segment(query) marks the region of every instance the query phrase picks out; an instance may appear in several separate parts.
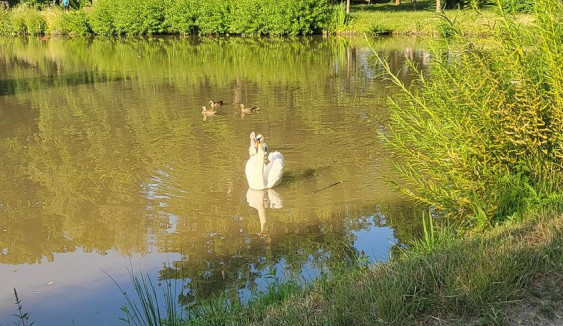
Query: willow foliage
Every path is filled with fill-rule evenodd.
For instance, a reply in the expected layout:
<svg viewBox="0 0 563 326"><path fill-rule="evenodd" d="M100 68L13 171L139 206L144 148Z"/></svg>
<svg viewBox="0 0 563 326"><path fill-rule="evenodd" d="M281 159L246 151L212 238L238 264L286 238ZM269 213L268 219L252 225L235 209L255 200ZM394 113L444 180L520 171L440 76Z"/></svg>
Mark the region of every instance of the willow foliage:
<svg viewBox="0 0 563 326"><path fill-rule="evenodd" d="M472 225L485 226L539 205L555 202L561 204L563 188L563 29L560 19L563 15L563 4L558 0L541 0L536 3L536 25L523 27L507 16L503 17L502 24L496 32L500 42L491 48L481 47L459 34L461 47L451 46L447 52L437 50L428 75L420 74L418 81L420 89L413 91L395 79L404 92L391 100L392 118L390 129L384 137L405 163L399 164L400 173L408 185L401 190L410 196L444 211L451 216L473 216Z"/></svg>

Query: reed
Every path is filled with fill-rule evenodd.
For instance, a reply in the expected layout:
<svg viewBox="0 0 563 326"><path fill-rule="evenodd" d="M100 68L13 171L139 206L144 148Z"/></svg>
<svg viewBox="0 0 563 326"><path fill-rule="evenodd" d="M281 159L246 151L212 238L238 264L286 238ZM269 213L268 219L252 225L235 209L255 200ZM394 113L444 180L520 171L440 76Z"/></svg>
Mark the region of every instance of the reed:
<svg viewBox="0 0 563 326"><path fill-rule="evenodd" d="M126 315L120 319L129 325L142 326L154 326L165 325L169 326L182 325L187 318L183 311L179 310L176 300L178 296L176 284L172 281L168 280L164 281L160 294L150 277L146 276L141 273L137 275L131 269L130 277L136 296L131 296L108 274L107 274L121 291L126 301L126 305L122 307L122 312Z"/></svg>
<svg viewBox="0 0 563 326"><path fill-rule="evenodd" d="M563 13L563 3L555 0L542 0L537 2L537 25L524 27L506 16L502 16L502 25L495 31L500 42L493 48L483 46L462 35L455 25L450 29L454 35L447 51L435 51L430 72L419 72L418 89L414 91L402 83L394 75L390 77L403 92L390 100L392 115L389 129L381 135L388 145L400 158L397 170L408 186L399 188L404 194L444 212L449 216L470 227L487 227L508 219L518 218L526 211L538 206L547 206L563 202L563 68L559 63L563 52L562 29L557 20ZM385 62L380 60L381 64L389 70Z"/></svg>
<svg viewBox="0 0 563 326"><path fill-rule="evenodd" d="M17 321L16 325L27 326L31 326L35 324L35 320L30 322L30 316L29 312L24 312L22 302L19 297L16 288L14 288L15 304L16 302L18 312L19 313L14 316L16 317L18 321Z"/></svg>

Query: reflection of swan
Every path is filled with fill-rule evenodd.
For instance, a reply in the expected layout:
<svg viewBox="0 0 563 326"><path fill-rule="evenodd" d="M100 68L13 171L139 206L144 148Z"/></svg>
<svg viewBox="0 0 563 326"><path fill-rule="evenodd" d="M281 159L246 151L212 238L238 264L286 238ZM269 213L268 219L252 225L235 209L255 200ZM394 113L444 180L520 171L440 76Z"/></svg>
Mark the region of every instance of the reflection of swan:
<svg viewBox="0 0 563 326"><path fill-rule="evenodd" d="M273 189L261 190L248 189L246 195L248 204L257 210L259 215L261 232L259 233L262 237L267 230L266 208L270 208L279 209L283 207L283 202L279 194Z"/></svg>
<svg viewBox="0 0 563 326"><path fill-rule="evenodd" d="M249 150L250 157L246 164L245 172L249 187L256 190L273 188L281 182L284 168L284 158L282 154L278 152L269 153L268 157L269 163L265 165L266 146L264 142L264 138L261 134L253 138L254 132L250 133L251 143ZM256 147L256 153L253 155L253 148Z"/></svg>

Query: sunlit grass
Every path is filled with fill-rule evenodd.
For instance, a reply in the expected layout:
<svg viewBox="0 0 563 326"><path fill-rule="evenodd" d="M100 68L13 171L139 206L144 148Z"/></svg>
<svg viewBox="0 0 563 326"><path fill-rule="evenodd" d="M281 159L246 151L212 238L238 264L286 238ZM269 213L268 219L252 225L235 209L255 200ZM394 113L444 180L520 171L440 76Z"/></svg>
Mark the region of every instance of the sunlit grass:
<svg viewBox="0 0 563 326"><path fill-rule="evenodd" d="M434 1L417 1L414 9L412 3L404 3L399 6L388 3L368 5L354 5L351 9L351 19L346 29L344 30L355 33L365 33L372 34L375 27L387 29L394 35L414 35L441 36L441 28L444 21L441 14L435 13ZM492 5L478 10L469 8L461 10L445 10L443 14L463 27L465 33L473 35L492 35L492 27L499 23L499 17ZM528 24L532 19L532 15L521 14L517 18L520 22Z"/></svg>
<svg viewBox="0 0 563 326"><path fill-rule="evenodd" d="M390 126L379 135L399 158L397 165L400 176L409 186L399 188L405 195L441 211L448 217L469 228L489 228L510 219L519 219L526 211L558 204L563 201L563 128L562 89L561 48L561 28L557 27L557 17L563 13L562 2L547 0L537 4L537 26L523 25L508 15L499 16L499 26L492 30L499 41L492 47L485 47L465 35L463 25L450 20L445 20L450 41L447 48L435 48L429 71L419 71L416 91L406 85L390 72L384 59L379 61L403 92L389 100L391 116Z"/></svg>
<svg viewBox="0 0 563 326"><path fill-rule="evenodd" d="M246 305L220 297L187 308L189 318L183 319L183 325L409 325L433 319L441 320L447 324L474 322L478 324L501 324L515 318L510 306L545 286L556 284L563 276L563 253L560 249L563 244L563 214L558 210L536 211L528 217L528 222L505 226L483 234L457 234L453 232L435 232L430 250L426 241L413 243L411 248L387 262L370 268L363 264L334 270L332 274L325 274L311 284L302 288L293 281L286 282L276 281L263 293ZM128 305L134 307L134 300L146 301L156 293L149 279L133 277L139 299L127 298ZM555 314L553 306L561 297L556 294L548 294L544 303L539 306L544 319ZM139 314L159 316L160 312L148 311ZM155 309L153 305L142 305L143 309ZM166 320L171 320L171 314L166 312Z"/></svg>

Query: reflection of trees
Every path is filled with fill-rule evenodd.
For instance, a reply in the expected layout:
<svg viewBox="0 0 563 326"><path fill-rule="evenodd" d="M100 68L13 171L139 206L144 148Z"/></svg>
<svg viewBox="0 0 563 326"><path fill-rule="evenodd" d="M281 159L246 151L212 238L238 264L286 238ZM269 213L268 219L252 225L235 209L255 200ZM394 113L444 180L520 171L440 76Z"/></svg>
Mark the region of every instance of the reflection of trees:
<svg viewBox="0 0 563 326"><path fill-rule="evenodd" d="M33 263L57 253L77 250L104 252L110 250L145 253L152 244L162 251L181 251L188 258L172 268L193 277L209 270L214 277L237 279L235 270L244 270L250 263L261 267L259 257L284 261L295 270L299 269L308 253L314 255L318 250L344 252L347 233L334 213L344 203L369 200L355 195L356 183L371 187L381 186L373 179L377 168L385 169L384 159L376 167L364 168L382 156L373 130L384 121L382 105L374 110L374 99L383 99L387 87L373 82L368 57L355 40L303 38L288 41L284 39L208 38L167 38L114 40L77 38L69 40L0 39L0 179L0 226L6 229L0 240L0 262L10 264ZM295 178L284 187L294 201L286 210L271 215L279 229L266 247L260 238L249 238L246 234L258 231L257 221L237 218L248 213L240 199L246 188L243 172L247 134L251 128L268 133L270 145L284 149ZM224 114L203 124L197 108L209 99L218 97L262 106L261 119L231 119L232 108L227 107ZM332 178L347 180L343 186L316 196L310 194ZM300 178L299 171L315 171ZM321 147L326 155L314 155ZM228 264L229 271L217 272Z"/></svg>
<svg viewBox="0 0 563 326"><path fill-rule="evenodd" d="M286 273L298 279L306 270L308 262L320 270L352 262L360 254L353 249L354 239L350 231L358 231L372 225L379 226L401 226L406 236L411 236L418 225L412 218L410 207L392 206L388 207L365 207L361 208L347 207L346 213L336 212L331 218L324 220L317 219L312 223L285 223L280 220L275 220L273 227L276 231L266 238L256 236L234 237L228 234L217 234L205 236L198 240L205 243L205 250L196 250L191 245L193 241L181 243L181 247L175 248L174 251L190 253L183 255L181 260L170 262L160 271L160 279L171 279L180 280L189 279L189 283L184 284L184 304L221 294L225 294L231 298L238 298L240 289L249 289L255 291L259 283L282 262ZM367 211L371 214L361 216ZM180 234L182 238L187 234Z"/></svg>

